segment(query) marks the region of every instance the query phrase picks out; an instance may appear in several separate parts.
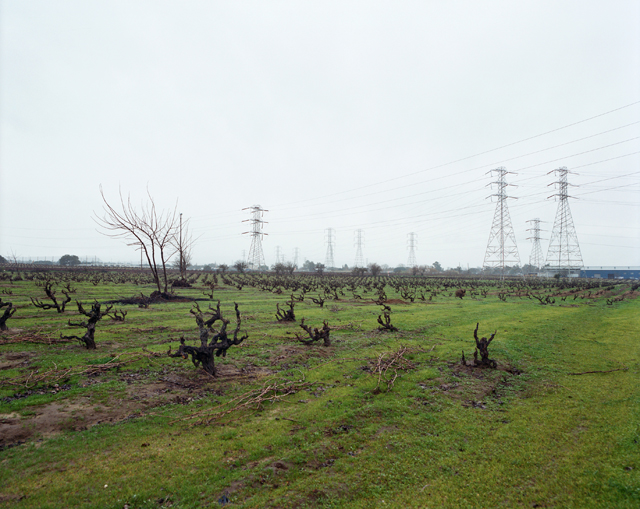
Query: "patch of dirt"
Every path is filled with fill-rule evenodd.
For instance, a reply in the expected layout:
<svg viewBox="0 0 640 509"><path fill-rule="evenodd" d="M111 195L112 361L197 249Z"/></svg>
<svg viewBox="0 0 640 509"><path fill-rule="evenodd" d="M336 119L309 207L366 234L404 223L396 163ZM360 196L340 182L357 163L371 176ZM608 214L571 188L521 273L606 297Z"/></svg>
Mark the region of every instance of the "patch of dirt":
<svg viewBox="0 0 640 509"><path fill-rule="evenodd" d="M25 496L23 495L7 494L1 494L0 492L0 503L11 502L18 502L21 500L25 498Z"/></svg>
<svg viewBox="0 0 640 509"><path fill-rule="evenodd" d="M343 434L348 433L354 427L353 425L345 424L341 424L340 426L327 428L324 431L324 435L327 436L331 436Z"/></svg>
<svg viewBox="0 0 640 509"><path fill-rule="evenodd" d="M285 462L281 461L277 461L267 467L268 470L271 470L274 475L277 475L286 471L290 469L291 465Z"/></svg>
<svg viewBox="0 0 640 509"><path fill-rule="evenodd" d="M435 385L424 385L420 384L423 389L431 389L432 393L439 393L458 400L463 400L462 405L466 407L481 408L486 408L486 403L490 399L499 405L503 404L502 400L503 390L512 385L513 377L519 376L522 372L518 369L508 365L498 364L497 369L481 368L470 365L464 365L458 362L450 365L450 375L455 380L435 380Z"/></svg>
<svg viewBox="0 0 640 509"><path fill-rule="evenodd" d="M308 461L305 465L306 468L317 470L324 468L331 467L335 462L336 458L328 458L323 461L319 459L315 459Z"/></svg>
<svg viewBox="0 0 640 509"><path fill-rule="evenodd" d="M285 370L301 365L307 365L310 358L315 357L327 358L333 354L333 348L316 345L304 345L295 343L287 345L278 345L275 350L270 360L270 365L279 367L280 369Z"/></svg>
<svg viewBox="0 0 640 509"><path fill-rule="evenodd" d="M50 345L69 342L70 340L47 336L43 336L41 333L24 332L24 329L16 328L9 328L9 329L0 333L0 345L22 343L37 343Z"/></svg>
<svg viewBox="0 0 640 509"><path fill-rule="evenodd" d="M0 366L0 370L6 369L10 369L20 367L24 367L30 364L31 360L35 355L35 352L8 352L3 354L0 358L1 359Z"/></svg>
<svg viewBox="0 0 640 509"><path fill-rule="evenodd" d="M127 384L124 395L115 396L106 401L94 402L88 395L71 400L61 400L44 405L26 408L26 416L15 413L0 415L0 450L18 444L35 437L47 437L65 431L80 431L100 423L113 423L142 416L146 412L155 407L170 404L190 404L208 395L223 395L225 385L231 380L269 375L271 371L265 368L253 367L238 368L230 364L218 364L218 378L213 378L200 369L178 375L174 373L162 375L156 381L149 381L144 373L123 373L119 378ZM84 387L101 383L98 377L91 377L82 384ZM43 392L33 391L34 394Z"/></svg>
<svg viewBox="0 0 640 509"><path fill-rule="evenodd" d="M398 428L397 424L393 426L381 426L376 432L375 436L379 436L385 433L396 433L398 429Z"/></svg>
<svg viewBox="0 0 640 509"><path fill-rule="evenodd" d="M402 304L409 304L411 303L400 299L389 299L384 303L387 305L391 305L391 304L395 305Z"/></svg>

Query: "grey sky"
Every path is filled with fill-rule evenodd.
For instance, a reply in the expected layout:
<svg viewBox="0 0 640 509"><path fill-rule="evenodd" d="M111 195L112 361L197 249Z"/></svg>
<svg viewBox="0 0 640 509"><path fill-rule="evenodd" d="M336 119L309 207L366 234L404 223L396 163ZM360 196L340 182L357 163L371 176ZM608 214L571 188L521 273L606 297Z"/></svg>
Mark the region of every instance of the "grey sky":
<svg viewBox="0 0 640 509"><path fill-rule="evenodd" d="M244 208L258 203L268 210L263 246L267 263L273 264L277 245L288 260L299 247L300 260L325 261L324 229L336 229L335 262L352 266L355 257L354 230L365 230L364 258L393 266L407 262L407 234L417 232L419 264L481 266L494 212L488 170L502 165L512 172L509 205L522 263L527 263L531 249L527 220L539 217L550 230L556 211L550 171L563 165L574 171L571 207L585 265L640 265L640 103L640 41L640 2L635 1L259 2L30 1L2 0L0 10L0 254L55 259L66 253L112 261L136 261L136 251L99 233L91 216L101 211L100 183L109 199L117 200L119 186L137 202L144 199L146 185L161 208L179 207L199 238L194 250L195 262L232 263L250 248Z"/></svg>

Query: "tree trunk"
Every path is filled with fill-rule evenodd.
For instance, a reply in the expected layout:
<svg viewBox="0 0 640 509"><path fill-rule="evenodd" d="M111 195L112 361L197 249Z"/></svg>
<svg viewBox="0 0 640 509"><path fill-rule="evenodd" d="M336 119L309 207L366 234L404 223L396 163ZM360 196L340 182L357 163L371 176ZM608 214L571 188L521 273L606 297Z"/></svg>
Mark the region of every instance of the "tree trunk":
<svg viewBox="0 0 640 509"><path fill-rule="evenodd" d="M3 303L0 298L0 303L2 303L1 307L8 306L5 310L3 314L0 318L0 331L4 331L8 330L6 323L9 318L15 313L16 309L11 302Z"/></svg>
<svg viewBox="0 0 640 509"><path fill-rule="evenodd" d="M88 350L96 349L95 336L95 330L96 324L91 323L87 325L87 330L82 339L82 340Z"/></svg>
<svg viewBox="0 0 640 509"><path fill-rule="evenodd" d="M215 377L216 375L216 370L214 360L213 352L211 352L211 355L201 357L201 363L204 370L211 375Z"/></svg>

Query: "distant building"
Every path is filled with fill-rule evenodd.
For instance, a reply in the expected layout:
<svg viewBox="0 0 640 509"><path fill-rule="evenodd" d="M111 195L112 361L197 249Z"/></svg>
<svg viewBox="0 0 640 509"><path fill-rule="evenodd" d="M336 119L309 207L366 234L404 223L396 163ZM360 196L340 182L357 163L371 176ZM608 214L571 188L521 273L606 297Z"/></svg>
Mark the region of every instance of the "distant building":
<svg viewBox="0 0 640 509"><path fill-rule="evenodd" d="M580 277L583 278L617 279L640 279L640 267L608 266L601 266L599 267L595 266L593 267L584 267L580 272Z"/></svg>

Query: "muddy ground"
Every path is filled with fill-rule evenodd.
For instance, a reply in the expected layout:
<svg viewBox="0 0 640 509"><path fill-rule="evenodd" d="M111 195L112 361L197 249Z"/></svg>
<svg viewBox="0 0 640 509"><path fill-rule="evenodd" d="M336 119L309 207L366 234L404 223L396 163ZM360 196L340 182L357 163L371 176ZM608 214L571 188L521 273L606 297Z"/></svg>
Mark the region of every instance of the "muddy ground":
<svg viewBox="0 0 640 509"><path fill-rule="evenodd" d="M22 444L29 440L44 439L64 431L80 431L101 423L114 423L151 414L154 408L171 404L188 405L208 396L223 396L226 385L231 381L242 384L297 366L307 367L310 357L323 358L330 357L332 349L319 349L293 344L274 347L266 368L252 364L252 354L247 355L245 364L241 368L231 363L217 364L218 376L213 378L201 369L171 369L153 372L147 369L123 373L104 372L82 378L78 384L82 387L94 386L98 390L100 385L115 379L125 383L125 390L104 398L94 398L90 391L85 395L72 398L62 398L54 402L41 405L26 406L19 412L0 414L0 449ZM62 394L71 389L71 385L61 382L55 384L16 388L14 393L2 399L4 403L46 394ZM36 360L36 354L32 352L8 352L0 355L0 370L17 368L29 370L30 364Z"/></svg>
<svg viewBox="0 0 640 509"><path fill-rule="evenodd" d="M0 414L0 448L5 448L20 444L32 439L43 439L64 431L80 431L102 423L113 423L142 416L151 412L154 408L170 404L189 404L210 395L219 396L223 395L223 385L220 381L252 379L271 373L263 368L245 368L241 370L231 365L218 365L219 379L213 379L201 370L178 374L174 372L151 374L147 372L122 373L118 378L126 384L126 389L115 396L97 401L89 395L61 400L42 405L29 406L19 413ZM63 393L72 387L67 384L54 384L43 387L18 390L11 396L4 398L4 402L38 395ZM96 386L114 378L105 376L89 377L81 382L81 387ZM8 364L4 357L2 365Z"/></svg>

